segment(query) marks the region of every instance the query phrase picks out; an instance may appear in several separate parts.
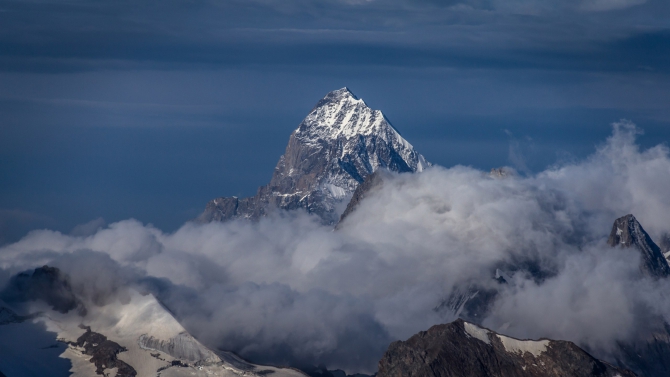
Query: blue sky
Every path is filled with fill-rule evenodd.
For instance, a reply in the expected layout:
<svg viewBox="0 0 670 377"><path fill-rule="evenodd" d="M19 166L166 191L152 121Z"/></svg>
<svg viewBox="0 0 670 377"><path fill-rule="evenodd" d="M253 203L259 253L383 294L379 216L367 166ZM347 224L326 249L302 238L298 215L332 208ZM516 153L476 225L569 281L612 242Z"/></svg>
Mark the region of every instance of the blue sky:
<svg viewBox="0 0 670 377"><path fill-rule="evenodd" d="M110 222L132 217L170 231L200 212L208 200L218 196L249 195L268 181L291 132L319 99L329 91L346 86L374 108L382 110L403 135L432 162L446 166L462 164L484 169L510 164L531 174L555 163L584 158L611 132L609 124L622 118L630 119L646 132L639 140L644 147L670 140L670 3L666 0L577 0L369 1L247 0L231 1L0 1L0 243L12 241L31 229L43 227L69 232L74 226L101 217Z"/></svg>

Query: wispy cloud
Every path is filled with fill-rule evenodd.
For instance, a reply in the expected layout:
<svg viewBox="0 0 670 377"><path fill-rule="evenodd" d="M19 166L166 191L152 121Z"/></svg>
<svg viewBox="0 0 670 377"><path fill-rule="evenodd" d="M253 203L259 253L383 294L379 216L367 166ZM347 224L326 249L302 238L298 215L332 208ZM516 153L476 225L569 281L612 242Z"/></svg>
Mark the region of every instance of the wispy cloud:
<svg viewBox="0 0 670 377"><path fill-rule="evenodd" d="M587 11L608 11L615 10L624 9L644 4L648 1L646 0L584 0L581 5L580 8Z"/></svg>

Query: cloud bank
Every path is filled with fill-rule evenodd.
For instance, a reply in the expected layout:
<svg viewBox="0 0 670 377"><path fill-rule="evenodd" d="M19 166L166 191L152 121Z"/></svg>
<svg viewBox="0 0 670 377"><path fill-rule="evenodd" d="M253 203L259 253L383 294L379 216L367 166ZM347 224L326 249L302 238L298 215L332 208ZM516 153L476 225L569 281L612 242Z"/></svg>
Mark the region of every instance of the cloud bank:
<svg viewBox="0 0 670 377"><path fill-rule="evenodd" d="M634 138L641 131L628 121L614 123L612 135L585 161L552 167L538 174L522 176L510 169L504 178L465 166L431 168L420 174L393 174L375 194L365 199L337 230L319 225L319 220L301 212L278 214L255 223L240 221L200 225L188 223L172 234L131 219L110 224L97 220L68 235L48 230L33 231L18 242L0 248L0 284L4 284L13 273L47 264L59 267L71 276L74 289L85 299L98 305L128 301L128 287L154 293L193 335L212 348L232 350L256 362L295 365L321 364L350 371L375 372L378 359L392 340L403 339L434 324L453 320L456 313L436 309L457 289L474 285L499 292L482 325L516 337L544 337L572 340L606 358L614 341L629 341L643 333L649 316L667 316L670 311L670 283L640 277L637 252L610 248L604 243L615 218L632 212L655 240L670 229L670 155L665 144L641 151ZM509 283L501 285L493 279L497 270L505 272Z"/></svg>

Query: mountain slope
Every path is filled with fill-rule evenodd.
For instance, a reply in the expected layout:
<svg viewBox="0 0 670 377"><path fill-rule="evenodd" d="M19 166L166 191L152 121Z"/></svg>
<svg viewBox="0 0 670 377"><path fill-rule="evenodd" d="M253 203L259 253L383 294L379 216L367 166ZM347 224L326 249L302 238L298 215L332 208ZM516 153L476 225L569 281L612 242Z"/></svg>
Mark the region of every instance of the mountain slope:
<svg viewBox="0 0 670 377"><path fill-rule="evenodd" d="M54 268L45 266L22 276L38 276L27 284L40 288L43 295L38 298L28 295L13 294L9 296L17 307L30 310L33 315L20 315L10 308L11 302L0 302L0 355L10 355L12 359L0 357L0 369L10 375L69 375L68 370L74 376L91 377L104 374L128 377L211 376L255 376L271 374L278 377L301 377L306 375L295 370L254 365L243 360L231 353L211 350L192 337L176 319L150 294L142 294L130 288L123 303L116 299L105 305L101 306L86 301L86 310L74 310L82 306L71 306L65 309L60 305L62 301L48 302L54 291L69 298L75 295L66 283L69 279ZM76 302L82 305L85 301L77 297ZM43 284L45 280L56 284ZM9 287L12 292L16 291L16 287ZM25 374L16 371L32 371Z"/></svg>
<svg viewBox="0 0 670 377"><path fill-rule="evenodd" d="M580 377L600 376L605 377L633 377L635 373L612 366L593 357L572 342L549 340L519 340L496 333L459 319L448 324L434 326L413 336L406 341L398 341L391 344L379 364L378 377L436 377L440 376L459 377L555 377L569 376Z"/></svg>
<svg viewBox="0 0 670 377"><path fill-rule="evenodd" d="M255 196L241 199L234 197L223 197L211 200L197 220L201 222L223 221L235 218L257 219L277 209L288 210L302 208L321 217L327 223L336 223L341 211L340 204L349 199L356 188L369 175L381 167L397 172L419 172L430 165L395 129L380 111L370 108L345 87L331 92L321 99L291 135L284 154L280 157L269 184L260 188Z"/></svg>

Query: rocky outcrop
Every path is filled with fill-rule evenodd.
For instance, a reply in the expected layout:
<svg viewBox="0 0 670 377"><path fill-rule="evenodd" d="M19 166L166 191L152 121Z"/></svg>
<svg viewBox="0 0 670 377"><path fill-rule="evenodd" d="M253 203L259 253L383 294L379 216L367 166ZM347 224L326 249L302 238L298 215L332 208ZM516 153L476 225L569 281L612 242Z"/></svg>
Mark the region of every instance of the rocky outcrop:
<svg viewBox="0 0 670 377"><path fill-rule="evenodd" d="M347 201L358 186L371 174L381 168L397 172L420 172L430 164L401 136L380 111L371 109L345 87L329 93L321 99L290 137L285 153L280 157L269 184L259 188L255 196L246 198L228 197L217 198L208 203L205 210L198 218L198 222L223 221L236 218L257 219L278 209L289 210L301 208L322 218L325 223L336 223L340 216L342 203Z"/></svg>
<svg viewBox="0 0 670 377"><path fill-rule="evenodd" d="M670 275L670 267L660 248L653 241L637 220L631 213L615 220L612 230L608 239L608 245L614 247L618 246L628 248L633 247L640 252L642 259L640 268L643 273L656 277L666 277Z"/></svg>
<svg viewBox="0 0 670 377"><path fill-rule="evenodd" d="M379 363L379 371L376 377L487 377L491 376L504 377L561 377L565 376L582 377L629 377L636 376L633 372L616 367L595 358L571 342L550 340L520 340L502 335L459 319L449 324L437 325L415 335L405 341L397 341L391 344Z"/></svg>
<svg viewBox="0 0 670 377"><path fill-rule="evenodd" d="M106 375L105 370L116 368L116 377L135 377L137 373L134 368L125 362L118 359L117 355L122 352L127 350L117 343L110 340L105 336L99 333L93 332L90 327L86 327L86 332L79 337L73 345L81 349L83 354L92 356L89 361L96 366L96 373L100 375Z"/></svg>
<svg viewBox="0 0 670 377"><path fill-rule="evenodd" d="M57 268L47 266L43 266L34 270L21 273L13 277L7 286L0 295L2 299L8 302L16 302L40 300L44 301L55 310L62 313L66 313L71 310L77 309L82 316L86 313L83 303L75 296L70 283L69 277L64 274Z"/></svg>

